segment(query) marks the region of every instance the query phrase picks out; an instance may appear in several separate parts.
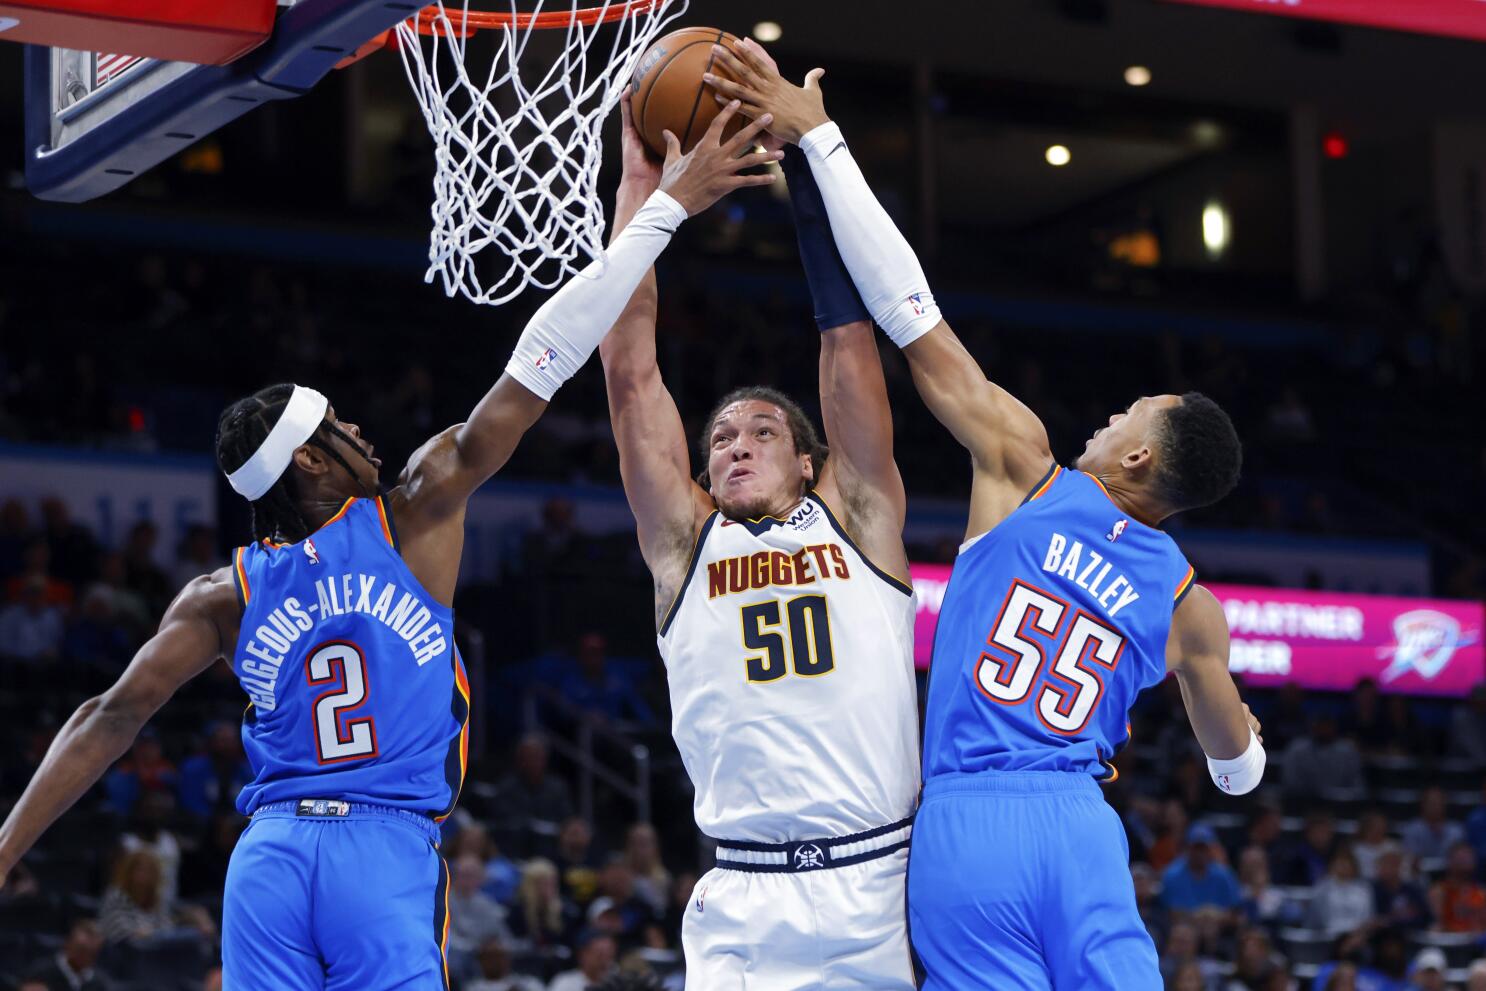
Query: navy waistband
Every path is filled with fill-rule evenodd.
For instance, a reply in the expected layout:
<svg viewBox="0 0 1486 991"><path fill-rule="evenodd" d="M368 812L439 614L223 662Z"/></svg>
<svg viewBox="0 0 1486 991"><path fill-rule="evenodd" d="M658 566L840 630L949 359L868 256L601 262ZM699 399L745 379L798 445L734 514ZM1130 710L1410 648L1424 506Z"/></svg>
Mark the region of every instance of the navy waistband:
<svg viewBox="0 0 1486 991"><path fill-rule="evenodd" d="M428 813L373 804L348 802L332 799L306 798L266 803L253 811L252 818L304 818L316 820L341 821L364 819L391 819L406 823L420 830L436 843L440 837L440 825Z"/></svg>
<svg viewBox="0 0 1486 991"><path fill-rule="evenodd" d="M1091 794L1102 794L1098 782L1089 774L1073 771L1024 771L1002 772L989 771L974 773L949 773L936 776L925 782L923 800L950 795L999 794L1004 795L1026 795L1085 792Z"/></svg>
<svg viewBox="0 0 1486 991"><path fill-rule="evenodd" d="M825 838L774 843L748 841L714 840L718 846L716 867L738 871L760 873L788 873L840 867L879 859L909 846L913 816L897 822L847 835Z"/></svg>

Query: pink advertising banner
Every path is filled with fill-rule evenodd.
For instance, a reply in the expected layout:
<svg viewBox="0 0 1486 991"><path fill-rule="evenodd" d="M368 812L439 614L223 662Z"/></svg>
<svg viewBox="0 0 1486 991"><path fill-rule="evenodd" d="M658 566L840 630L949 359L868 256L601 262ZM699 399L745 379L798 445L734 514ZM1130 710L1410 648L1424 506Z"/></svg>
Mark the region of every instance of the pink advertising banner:
<svg viewBox="0 0 1486 991"><path fill-rule="evenodd" d="M1207 586L1223 604L1232 636L1231 668L1253 686L1276 686L1293 681L1313 690L1350 690L1361 678L1373 678L1385 692L1462 696L1486 675L1486 646L1483 642L1486 608L1476 602L1376 596L1216 584ZM951 570L947 565L914 565L911 571L918 598L915 657L921 669L929 665L935 626Z"/></svg>
<svg viewBox="0 0 1486 991"><path fill-rule="evenodd" d="M1269 14L1328 20L1405 31L1486 40L1486 13L1482 12L1481 0L1173 0L1177 2Z"/></svg>

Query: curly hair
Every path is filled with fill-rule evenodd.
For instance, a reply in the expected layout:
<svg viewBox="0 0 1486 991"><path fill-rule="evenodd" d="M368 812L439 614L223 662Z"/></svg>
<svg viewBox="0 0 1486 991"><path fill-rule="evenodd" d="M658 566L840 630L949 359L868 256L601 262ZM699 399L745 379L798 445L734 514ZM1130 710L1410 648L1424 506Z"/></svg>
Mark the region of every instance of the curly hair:
<svg viewBox="0 0 1486 991"><path fill-rule="evenodd" d="M1159 458L1155 480L1161 497L1178 511L1210 505L1228 495L1238 483L1242 464L1241 443L1229 416L1215 401L1200 392L1188 392L1182 396L1180 404L1166 410L1160 423Z"/></svg>

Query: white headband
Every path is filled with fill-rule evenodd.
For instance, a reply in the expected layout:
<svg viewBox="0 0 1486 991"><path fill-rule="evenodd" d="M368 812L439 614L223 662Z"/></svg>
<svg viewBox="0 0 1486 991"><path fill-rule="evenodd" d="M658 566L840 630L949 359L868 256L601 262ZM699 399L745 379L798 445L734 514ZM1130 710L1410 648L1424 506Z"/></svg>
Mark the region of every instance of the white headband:
<svg viewBox="0 0 1486 991"><path fill-rule="evenodd" d="M321 424L329 404L325 396L313 389L296 385L283 412L262 444L241 467L226 476L233 489L250 501L255 501L264 495L282 475L291 463L294 451L306 442Z"/></svg>

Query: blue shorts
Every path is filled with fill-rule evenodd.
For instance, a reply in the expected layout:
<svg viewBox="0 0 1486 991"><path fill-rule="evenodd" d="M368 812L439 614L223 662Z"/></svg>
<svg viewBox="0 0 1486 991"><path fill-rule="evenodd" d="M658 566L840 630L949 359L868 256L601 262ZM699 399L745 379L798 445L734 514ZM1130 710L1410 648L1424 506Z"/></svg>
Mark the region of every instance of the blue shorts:
<svg viewBox="0 0 1486 991"><path fill-rule="evenodd" d="M1162 985L1155 947L1139 916L1129 869L1129 853L1123 827L1091 777L1067 771L942 775L927 782L913 835L908 878L910 936L928 976L923 991L990 989L997 991L1159 991Z"/></svg>
<svg viewBox="0 0 1486 991"><path fill-rule="evenodd" d="M234 991L379 991L393 988L415 991L449 991L444 953L447 935L448 870L437 849L438 826L430 817L407 811L367 805L350 805L347 816L300 816L293 801L259 807L233 852L226 878L222 926L223 986Z"/></svg>

